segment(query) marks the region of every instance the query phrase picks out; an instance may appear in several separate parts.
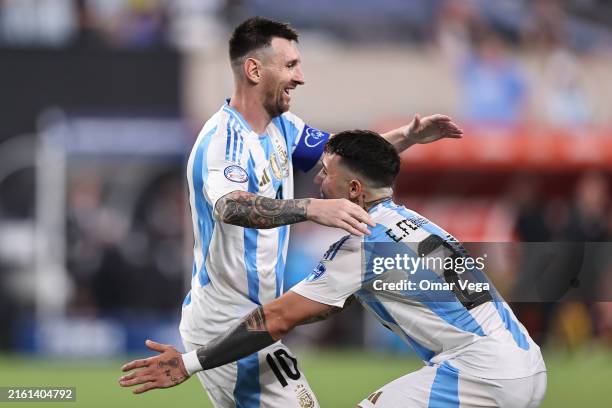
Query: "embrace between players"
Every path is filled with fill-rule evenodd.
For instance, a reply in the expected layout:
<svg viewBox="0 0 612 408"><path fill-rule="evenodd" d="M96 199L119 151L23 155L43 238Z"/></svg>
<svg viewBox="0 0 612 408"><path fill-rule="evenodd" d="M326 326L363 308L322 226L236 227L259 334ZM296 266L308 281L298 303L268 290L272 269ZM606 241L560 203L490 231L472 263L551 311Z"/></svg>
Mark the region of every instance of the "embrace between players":
<svg viewBox="0 0 612 408"><path fill-rule="evenodd" d="M411 123L381 135L360 129L331 135L311 127L289 112L292 90L304 83L297 46L298 33L286 24L257 17L245 21L235 29L228 48L236 86L231 98L206 122L195 143L188 162L187 175L194 232L194 259L191 290L184 301L180 330L186 353L181 355L174 347L147 340L147 346L161 354L125 364L122 371L135 370L118 380L122 387L141 385L134 393L178 385L196 373L215 407L315 407L319 405L294 356L279 340L297 325L322 320L356 299L385 326L410 344L427 365L393 381L359 403L359 407L538 407L546 390L546 370L540 350L500 296L494 290L475 293L457 290L444 299L432 299L428 293L376 290L372 286L374 275L362 261L367 245L390 245L411 256L425 252L461 257L460 244L452 236L427 219L392 201L392 188L400 167L399 153L416 143L430 143L442 138L460 138L463 132L445 115L415 116ZM283 276L289 236L289 225L307 220L346 230L349 234L331 246L311 275L283 294ZM320 185L323 199L293 199L293 168L307 172L320 161L322 166L314 181ZM453 271L422 269L418 277L434 282L458 278ZM386 233L393 226L419 219L398 243ZM488 278L477 271L470 278L483 284Z"/></svg>

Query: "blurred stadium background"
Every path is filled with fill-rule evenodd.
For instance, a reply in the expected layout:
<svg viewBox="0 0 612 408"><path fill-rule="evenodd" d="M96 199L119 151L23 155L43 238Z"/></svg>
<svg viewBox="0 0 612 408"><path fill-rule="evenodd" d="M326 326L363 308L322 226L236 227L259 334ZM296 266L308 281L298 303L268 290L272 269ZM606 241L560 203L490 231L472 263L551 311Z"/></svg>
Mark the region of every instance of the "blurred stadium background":
<svg viewBox="0 0 612 408"><path fill-rule="evenodd" d="M77 406L166 406L173 403L206 405L207 399L195 380L175 389L137 397L116 386L121 361L142 353L145 337L180 346L178 322L191 271L191 232L184 177L185 160L201 126L232 92L226 44L231 29L245 18L258 14L290 22L301 31L300 45L307 85L297 90L291 110L314 126L331 131L361 127L383 131L410 120L413 114L447 113L465 129L465 139L414 147L403 155L403 169L395 192L398 200L435 221L464 242L612 242L612 3L604 0L409 0L291 0L0 0L0 386L77 386ZM515 311L544 351L549 370L549 388L545 407L611 406L607 385L612 377L612 246L603 243L593 262L584 262L589 278L579 296L566 296L559 302L515 302ZM286 342L303 358L303 369L324 407L353 406L379 386L420 366L414 355L357 307L352 307L334 320L298 329ZM293 227L286 273L287 288L307 274L328 245L343 233L306 223ZM527 253L503 255L504 262L487 271L507 294L522 290L521 276L539 273L529 266ZM318 196L311 174L298 176L296 197Z"/></svg>

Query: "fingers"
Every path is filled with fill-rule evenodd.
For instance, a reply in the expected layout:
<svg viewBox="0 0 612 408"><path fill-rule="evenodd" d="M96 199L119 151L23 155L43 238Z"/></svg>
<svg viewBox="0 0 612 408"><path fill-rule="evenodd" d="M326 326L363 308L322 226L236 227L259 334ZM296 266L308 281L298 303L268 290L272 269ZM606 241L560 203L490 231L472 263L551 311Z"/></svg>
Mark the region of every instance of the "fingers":
<svg viewBox="0 0 612 408"><path fill-rule="evenodd" d="M161 344L149 339L145 340L145 345L150 349L161 353L165 351L169 346L167 345Z"/></svg>
<svg viewBox="0 0 612 408"><path fill-rule="evenodd" d="M359 229L357 229L347 222L343 221L339 221L337 225L337 227L341 228L351 234L360 237L366 234Z"/></svg>
<svg viewBox="0 0 612 408"><path fill-rule="evenodd" d="M339 227L344 229L350 233L359 236L367 235L371 234L367 226L368 225L374 227L376 224L365 210L356 204L345 200L347 202L346 215L340 217Z"/></svg>
<svg viewBox="0 0 612 408"><path fill-rule="evenodd" d="M348 218L346 218L343 220L349 222L355 227L362 231L366 234L370 234L367 226L368 225L375 228L376 224L368 213L360 207L355 204L354 203L354 207L347 211Z"/></svg>
<svg viewBox="0 0 612 408"><path fill-rule="evenodd" d="M155 375L142 373L133 373L127 376L125 376L119 379L119 385L123 387L129 387L135 385L143 384L149 382L153 382L156 380Z"/></svg>
<svg viewBox="0 0 612 408"><path fill-rule="evenodd" d="M448 116L440 114L435 114L433 115L427 117L427 118L433 121L439 122L437 121L446 122L450 122L453 120Z"/></svg>
<svg viewBox="0 0 612 408"><path fill-rule="evenodd" d="M134 390L133 391L134 394L141 394L150 390L158 388L164 388L157 382L149 382L144 385Z"/></svg>
<svg viewBox="0 0 612 408"><path fill-rule="evenodd" d="M456 125L452 122L442 121L444 122L437 123L437 125L442 137L447 138L461 138L463 134L463 130Z"/></svg>
<svg viewBox="0 0 612 408"><path fill-rule="evenodd" d="M137 368L147 367L149 366L151 362L150 358L146 359L141 359L135 360L126 364L122 366L122 371L126 372Z"/></svg>

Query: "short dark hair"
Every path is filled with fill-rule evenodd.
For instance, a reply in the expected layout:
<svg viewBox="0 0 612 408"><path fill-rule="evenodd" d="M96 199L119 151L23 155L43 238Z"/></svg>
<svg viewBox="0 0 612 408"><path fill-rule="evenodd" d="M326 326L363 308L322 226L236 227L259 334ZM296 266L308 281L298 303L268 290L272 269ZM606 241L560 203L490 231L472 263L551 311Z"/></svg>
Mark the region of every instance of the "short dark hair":
<svg viewBox="0 0 612 408"><path fill-rule="evenodd" d="M273 37L278 37L298 42L298 32L288 24L272 20L257 16L248 19L236 27L229 42L229 56L232 63L238 59L244 57L250 52L257 49L270 46Z"/></svg>
<svg viewBox="0 0 612 408"><path fill-rule="evenodd" d="M325 146L324 152L330 154L336 154L342 157L342 163L351 170L357 173L373 183L372 187L378 188L392 186L400 170L400 160L399 155L394 146L376 132L365 130L351 130L338 133L331 137Z"/></svg>

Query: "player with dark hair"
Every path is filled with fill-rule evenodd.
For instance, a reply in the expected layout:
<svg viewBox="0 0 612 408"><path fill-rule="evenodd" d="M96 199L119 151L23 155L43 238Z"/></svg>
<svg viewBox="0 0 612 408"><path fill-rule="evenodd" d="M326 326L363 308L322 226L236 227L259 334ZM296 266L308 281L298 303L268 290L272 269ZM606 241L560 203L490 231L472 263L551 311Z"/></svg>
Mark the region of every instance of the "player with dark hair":
<svg viewBox="0 0 612 408"><path fill-rule="evenodd" d="M367 210L376 224L365 237L347 235L329 248L311 275L277 299L252 311L231 329L198 349L183 356L170 346L152 343L161 355L128 363L123 370L145 367L119 380L126 386L145 383L144 389L176 385L158 367L167 367L172 360L179 363L168 371L180 383L195 372L212 369L274 344L297 325L319 320L341 310L354 297L386 327L394 332L413 348L426 364L423 368L392 381L362 401L360 407L392 408L411 407L481 407L530 408L539 406L546 390L546 370L540 350L493 287L482 272L474 268L461 271L456 267L420 265L410 272L395 265L382 272L375 271L376 255L385 254L389 260L399 256L415 259L423 256L453 259L465 258L468 254L456 239L426 218L392 201L392 185L399 171L399 158L394 148L379 135L368 131L350 131L337 134L326 145L322 169L316 178L324 197L332 199L345 198ZM419 284L412 289L398 289L397 284L408 279L433 285L447 285L448 289L428 290ZM287 378L298 371L284 360L285 370L276 370L278 381L287 383ZM461 280L481 285L481 290L466 289L460 285Z"/></svg>
<svg viewBox="0 0 612 408"><path fill-rule="evenodd" d="M278 297L284 292L283 278L289 235L289 224L310 220L328 226L341 228L357 236L370 233L365 224L372 224L370 215L358 205L344 198L331 200L293 198L293 168L308 172L319 160L329 134L309 126L289 111L292 90L305 83L297 47L298 33L286 24L255 16L235 28L229 43L229 52L235 87L232 97L207 121L197 139L188 161L187 175L195 243L191 290L184 301L180 331L186 350L195 350L226 331L249 311ZM304 376L298 373L288 380L289 386L278 383L268 358L279 353L295 359L283 344L278 342L259 352L198 375L214 405L218 407L248 406L299 407L297 390L316 401ZM400 152L415 143L427 143L445 137L460 137L462 132L447 116L434 115L422 119L416 116L412 122L384 135Z"/></svg>

